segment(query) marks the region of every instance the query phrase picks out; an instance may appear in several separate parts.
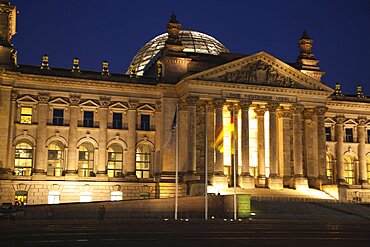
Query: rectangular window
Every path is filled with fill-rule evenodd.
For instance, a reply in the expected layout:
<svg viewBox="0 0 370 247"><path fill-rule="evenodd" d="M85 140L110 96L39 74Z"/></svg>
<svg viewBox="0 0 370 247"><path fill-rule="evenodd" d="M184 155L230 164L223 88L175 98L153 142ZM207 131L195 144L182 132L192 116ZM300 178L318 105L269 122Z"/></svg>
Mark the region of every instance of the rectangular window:
<svg viewBox="0 0 370 247"><path fill-rule="evenodd" d="M368 129L367 132L367 143L370 143L370 129Z"/></svg>
<svg viewBox="0 0 370 247"><path fill-rule="evenodd" d="M348 142L353 142L353 129L351 128L346 128L345 131L345 141Z"/></svg>
<svg viewBox="0 0 370 247"><path fill-rule="evenodd" d="M64 110L62 109L53 109L53 125L62 126L63 126L64 118Z"/></svg>
<svg viewBox="0 0 370 247"><path fill-rule="evenodd" d="M144 114L142 114L141 117L141 130L150 130L150 115Z"/></svg>
<svg viewBox="0 0 370 247"><path fill-rule="evenodd" d="M94 114L94 112L92 111L84 111L84 115L83 124L84 127L93 127L93 123L94 119L93 120Z"/></svg>
<svg viewBox="0 0 370 247"><path fill-rule="evenodd" d="M113 129L122 129L122 113L113 113Z"/></svg>
<svg viewBox="0 0 370 247"><path fill-rule="evenodd" d="M326 141L331 141L331 127L325 127L325 131Z"/></svg>
<svg viewBox="0 0 370 247"><path fill-rule="evenodd" d="M27 124L32 124L32 107L21 107L21 116L20 123Z"/></svg>

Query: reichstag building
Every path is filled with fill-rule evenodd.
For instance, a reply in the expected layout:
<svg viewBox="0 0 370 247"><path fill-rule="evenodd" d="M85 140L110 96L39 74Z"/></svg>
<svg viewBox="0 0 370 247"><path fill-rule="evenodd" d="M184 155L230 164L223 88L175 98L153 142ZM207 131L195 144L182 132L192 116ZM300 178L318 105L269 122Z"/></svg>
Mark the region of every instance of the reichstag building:
<svg viewBox="0 0 370 247"><path fill-rule="evenodd" d="M166 32L155 37L142 47L127 67L126 75L110 73L108 62L103 62L101 71L81 71L77 57L70 68L55 68L49 65L48 55L44 55L39 66L18 64L16 51L10 40L16 32L16 8L5 1L0 1L0 201L21 204L37 204L173 197L175 193L175 172L177 163L179 174L179 192L181 196L203 195L206 167L209 186L219 193L233 186L233 175L237 177L236 184L240 189L263 188L273 190L288 188L302 191L312 188L323 191L339 200L370 202L370 101L358 86L356 95L344 95L338 83L335 90L321 82L322 72L312 51L313 41L305 31L298 41L296 62L285 62L265 52L249 55L233 54L218 40L204 33L183 29L173 14L169 20ZM178 132L173 130L176 122Z"/></svg>

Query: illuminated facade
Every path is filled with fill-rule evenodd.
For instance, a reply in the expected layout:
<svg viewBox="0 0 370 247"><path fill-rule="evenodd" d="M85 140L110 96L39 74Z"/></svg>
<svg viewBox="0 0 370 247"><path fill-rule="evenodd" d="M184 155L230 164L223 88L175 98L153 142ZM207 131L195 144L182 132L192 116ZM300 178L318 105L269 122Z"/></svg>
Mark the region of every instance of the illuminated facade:
<svg viewBox="0 0 370 247"><path fill-rule="evenodd" d="M168 197L175 194L174 184L176 157L171 133L175 111L178 107L180 195L204 194L205 164L208 168L209 183L217 192L232 186L233 166L237 172L237 186L244 188L262 187L277 190L287 187L303 191L310 187L319 189L343 200L370 201L370 127L368 123L370 102L358 87L358 95L346 96L341 93L339 84L335 90L321 83L321 72L311 51L312 41L305 32L298 42L300 53L296 63L286 63L264 52L251 55L233 54L213 37L197 32L184 30L173 15L167 26L167 33L158 36L146 44L134 58L125 75L109 73L108 62L103 62L102 72L80 71L78 59L74 59L72 70L49 67L48 57L44 56L40 67L17 64L15 50L10 41L15 32L15 8L2 0L1 7L0 43L0 202L26 202L30 204ZM213 144L223 128L223 153ZM235 143L233 148L230 126L233 121Z"/></svg>

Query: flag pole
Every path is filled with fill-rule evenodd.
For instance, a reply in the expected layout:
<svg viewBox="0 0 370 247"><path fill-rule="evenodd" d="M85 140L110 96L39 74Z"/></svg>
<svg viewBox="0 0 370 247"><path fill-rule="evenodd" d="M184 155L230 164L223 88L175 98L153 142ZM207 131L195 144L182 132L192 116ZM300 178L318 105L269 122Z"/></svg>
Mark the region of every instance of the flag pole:
<svg viewBox="0 0 370 247"><path fill-rule="evenodd" d="M176 141L175 145L176 145L175 157L176 161L175 168L175 213L174 217L176 221L178 218L178 180L179 166L179 162L178 158L179 150L178 125L178 102L176 105L176 118L175 135Z"/></svg>
<svg viewBox="0 0 370 247"><path fill-rule="evenodd" d="M205 220L208 220L208 132L207 123L208 117L207 112L208 114L207 104L205 110L206 111L205 116L205 182L204 180L205 184Z"/></svg>
<svg viewBox="0 0 370 247"><path fill-rule="evenodd" d="M234 162L233 171L233 176L234 194L233 198L234 206L234 220L237 220L237 204L236 199L237 201L236 192L236 164L237 166L236 159L236 147L237 149L236 131L239 131L234 127L236 126L235 119L235 104L232 109L232 114L234 126L233 138L234 140L234 147L233 164ZM237 119L236 120L237 122Z"/></svg>

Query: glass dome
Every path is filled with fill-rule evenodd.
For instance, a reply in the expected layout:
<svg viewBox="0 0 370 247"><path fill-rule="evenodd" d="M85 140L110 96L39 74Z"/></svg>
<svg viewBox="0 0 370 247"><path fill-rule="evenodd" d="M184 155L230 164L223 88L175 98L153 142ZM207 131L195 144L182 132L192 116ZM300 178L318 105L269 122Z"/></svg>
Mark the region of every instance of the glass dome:
<svg viewBox="0 0 370 247"><path fill-rule="evenodd" d="M185 30L180 30L179 36L182 42L183 46L185 46L184 52L190 52L217 55L223 52L229 53L229 51L224 45L214 38L206 34L195 31ZM147 43L139 51L135 56L130 65L136 66L137 75L143 75L144 70L151 65L152 60L154 63L156 57L160 55L160 51L164 46L169 34L165 33L156 37Z"/></svg>

